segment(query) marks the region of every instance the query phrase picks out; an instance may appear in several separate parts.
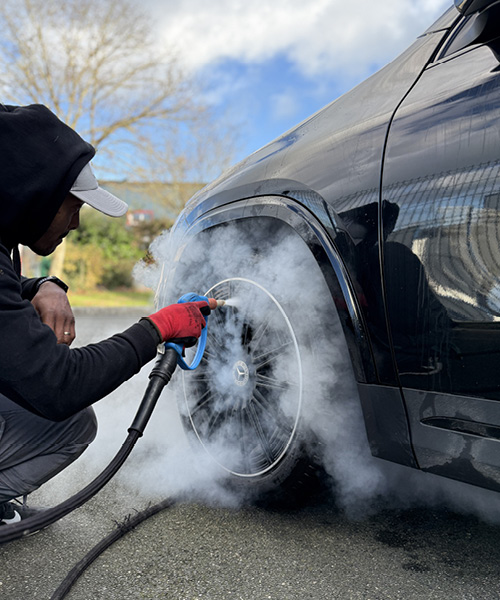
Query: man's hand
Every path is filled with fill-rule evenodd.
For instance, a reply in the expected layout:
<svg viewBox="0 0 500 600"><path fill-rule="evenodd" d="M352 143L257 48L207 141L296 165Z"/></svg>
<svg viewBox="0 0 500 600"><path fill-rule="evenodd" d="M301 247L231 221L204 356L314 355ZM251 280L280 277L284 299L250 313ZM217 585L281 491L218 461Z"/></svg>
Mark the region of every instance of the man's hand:
<svg viewBox="0 0 500 600"><path fill-rule="evenodd" d="M43 323L49 326L54 332L57 338L58 343L71 345L75 337L75 319L66 294L57 284L47 281L41 285L38 291L31 301L39 315Z"/></svg>
<svg viewBox="0 0 500 600"><path fill-rule="evenodd" d="M154 324L163 341L176 340L187 340L186 346L194 345L201 334L201 329L207 325L203 314L210 315L210 307L208 302L204 301L198 301L194 302L178 303L163 308L146 318Z"/></svg>

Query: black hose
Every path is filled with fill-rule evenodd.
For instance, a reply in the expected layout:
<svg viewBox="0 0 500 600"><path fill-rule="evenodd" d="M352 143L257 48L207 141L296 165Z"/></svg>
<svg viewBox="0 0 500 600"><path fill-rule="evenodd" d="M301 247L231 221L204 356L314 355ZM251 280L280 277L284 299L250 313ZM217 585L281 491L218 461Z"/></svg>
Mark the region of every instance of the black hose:
<svg viewBox="0 0 500 600"><path fill-rule="evenodd" d="M84 488L68 499L54 507L12 525L4 525L0 530L0 544L12 541L35 532L48 526L83 505L102 489L116 473L128 457L139 437L141 437L158 399L164 387L169 382L177 364L177 352L172 349L166 349L165 353L159 357L149 377L149 383L128 434L121 448L103 472Z"/></svg>
<svg viewBox="0 0 500 600"><path fill-rule="evenodd" d="M68 593L74 584L89 566L108 548L119 539L125 535L143 521L163 510L171 507L175 504L175 500L167 499L138 513L133 517L128 516L123 522L117 524L117 528L105 537L84 556L71 570L59 586L49 600L62 600Z"/></svg>

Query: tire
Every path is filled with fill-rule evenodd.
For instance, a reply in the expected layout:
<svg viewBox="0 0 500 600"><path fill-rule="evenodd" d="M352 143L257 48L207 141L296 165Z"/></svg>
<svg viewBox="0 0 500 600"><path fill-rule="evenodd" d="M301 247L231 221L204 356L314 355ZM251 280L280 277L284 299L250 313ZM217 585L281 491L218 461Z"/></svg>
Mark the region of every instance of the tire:
<svg viewBox="0 0 500 600"><path fill-rule="evenodd" d="M326 323L317 313L315 304L321 299L321 312L334 309L330 294L311 252L297 235L287 235L279 247L261 242L255 243L255 227L250 235L239 227L237 236L239 253L245 260L232 259L210 269L203 295L226 301L226 305L212 313L208 320L208 338L204 356L197 370L183 374L182 392L178 401L183 424L193 442L205 452L224 474L228 485L244 495L247 500L269 504L294 504L306 502L324 488L324 473L319 460L320 450L310 407L318 404L320 397L312 400L311 390L325 374L324 363L328 356L328 337L331 323L337 317L332 313ZM232 246L227 241L228 232L219 231L203 244L217 254L219 243L223 249ZM290 257L288 268L294 270L294 281L308 281L307 290L291 285L280 256ZM185 257L185 266L181 280L188 280L193 270L193 263ZM315 371L315 359L322 372L319 377ZM196 349L187 350L187 363ZM309 284L314 272L314 286ZM303 413L307 402L308 414Z"/></svg>

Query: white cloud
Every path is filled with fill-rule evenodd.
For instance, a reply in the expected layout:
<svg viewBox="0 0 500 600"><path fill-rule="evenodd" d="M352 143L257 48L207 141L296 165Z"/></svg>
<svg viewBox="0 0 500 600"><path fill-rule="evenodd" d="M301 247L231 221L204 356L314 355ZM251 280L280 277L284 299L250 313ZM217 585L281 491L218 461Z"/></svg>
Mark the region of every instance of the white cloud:
<svg viewBox="0 0 500 600"><path fill-rule="evenodd" d="M306 3L302 0L256 0L249 2L238 0L161 0L146 0L146 5L154 11L160 37L176 47L186 66L195 70L222 59L232 59L248 63L265 61L279 53L284 54L303 74L314 77L326 72L337 72L348 69L362 73L372 66L389 61L407 46L451 4L450 0L378 0L358 0L354 3L343 0L311 0Z"/></svg>
<svg viewBox="0 0 500 600"><path fill-rule="evenodd" d="M300 108L300 104L296 93L292 90L287 90L283 92L274 94L270 97L271 112L272 110L272 117L277 120L293 118L298 114Z"/></svg>

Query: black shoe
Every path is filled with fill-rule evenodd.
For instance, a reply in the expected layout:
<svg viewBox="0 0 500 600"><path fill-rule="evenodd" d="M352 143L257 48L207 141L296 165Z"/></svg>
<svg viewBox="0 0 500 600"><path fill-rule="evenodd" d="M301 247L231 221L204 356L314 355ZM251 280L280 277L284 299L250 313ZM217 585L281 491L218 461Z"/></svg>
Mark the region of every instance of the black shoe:
<svg viewBox="0 0 500 600"><path fill-rule="evenodd" d="M29 507L25 504L17 501L10 501L0 504L0 526L5 525L9 525L17 523L30 517L38 514L44 510Z"/></svg>
<svg viewBox="0 0 500 600"><path fill-rule="evenodd" d="M8 525L17 523L21 521L21 516L14 506L13 502L6 502L0 505L0 525Z"/></svg>

